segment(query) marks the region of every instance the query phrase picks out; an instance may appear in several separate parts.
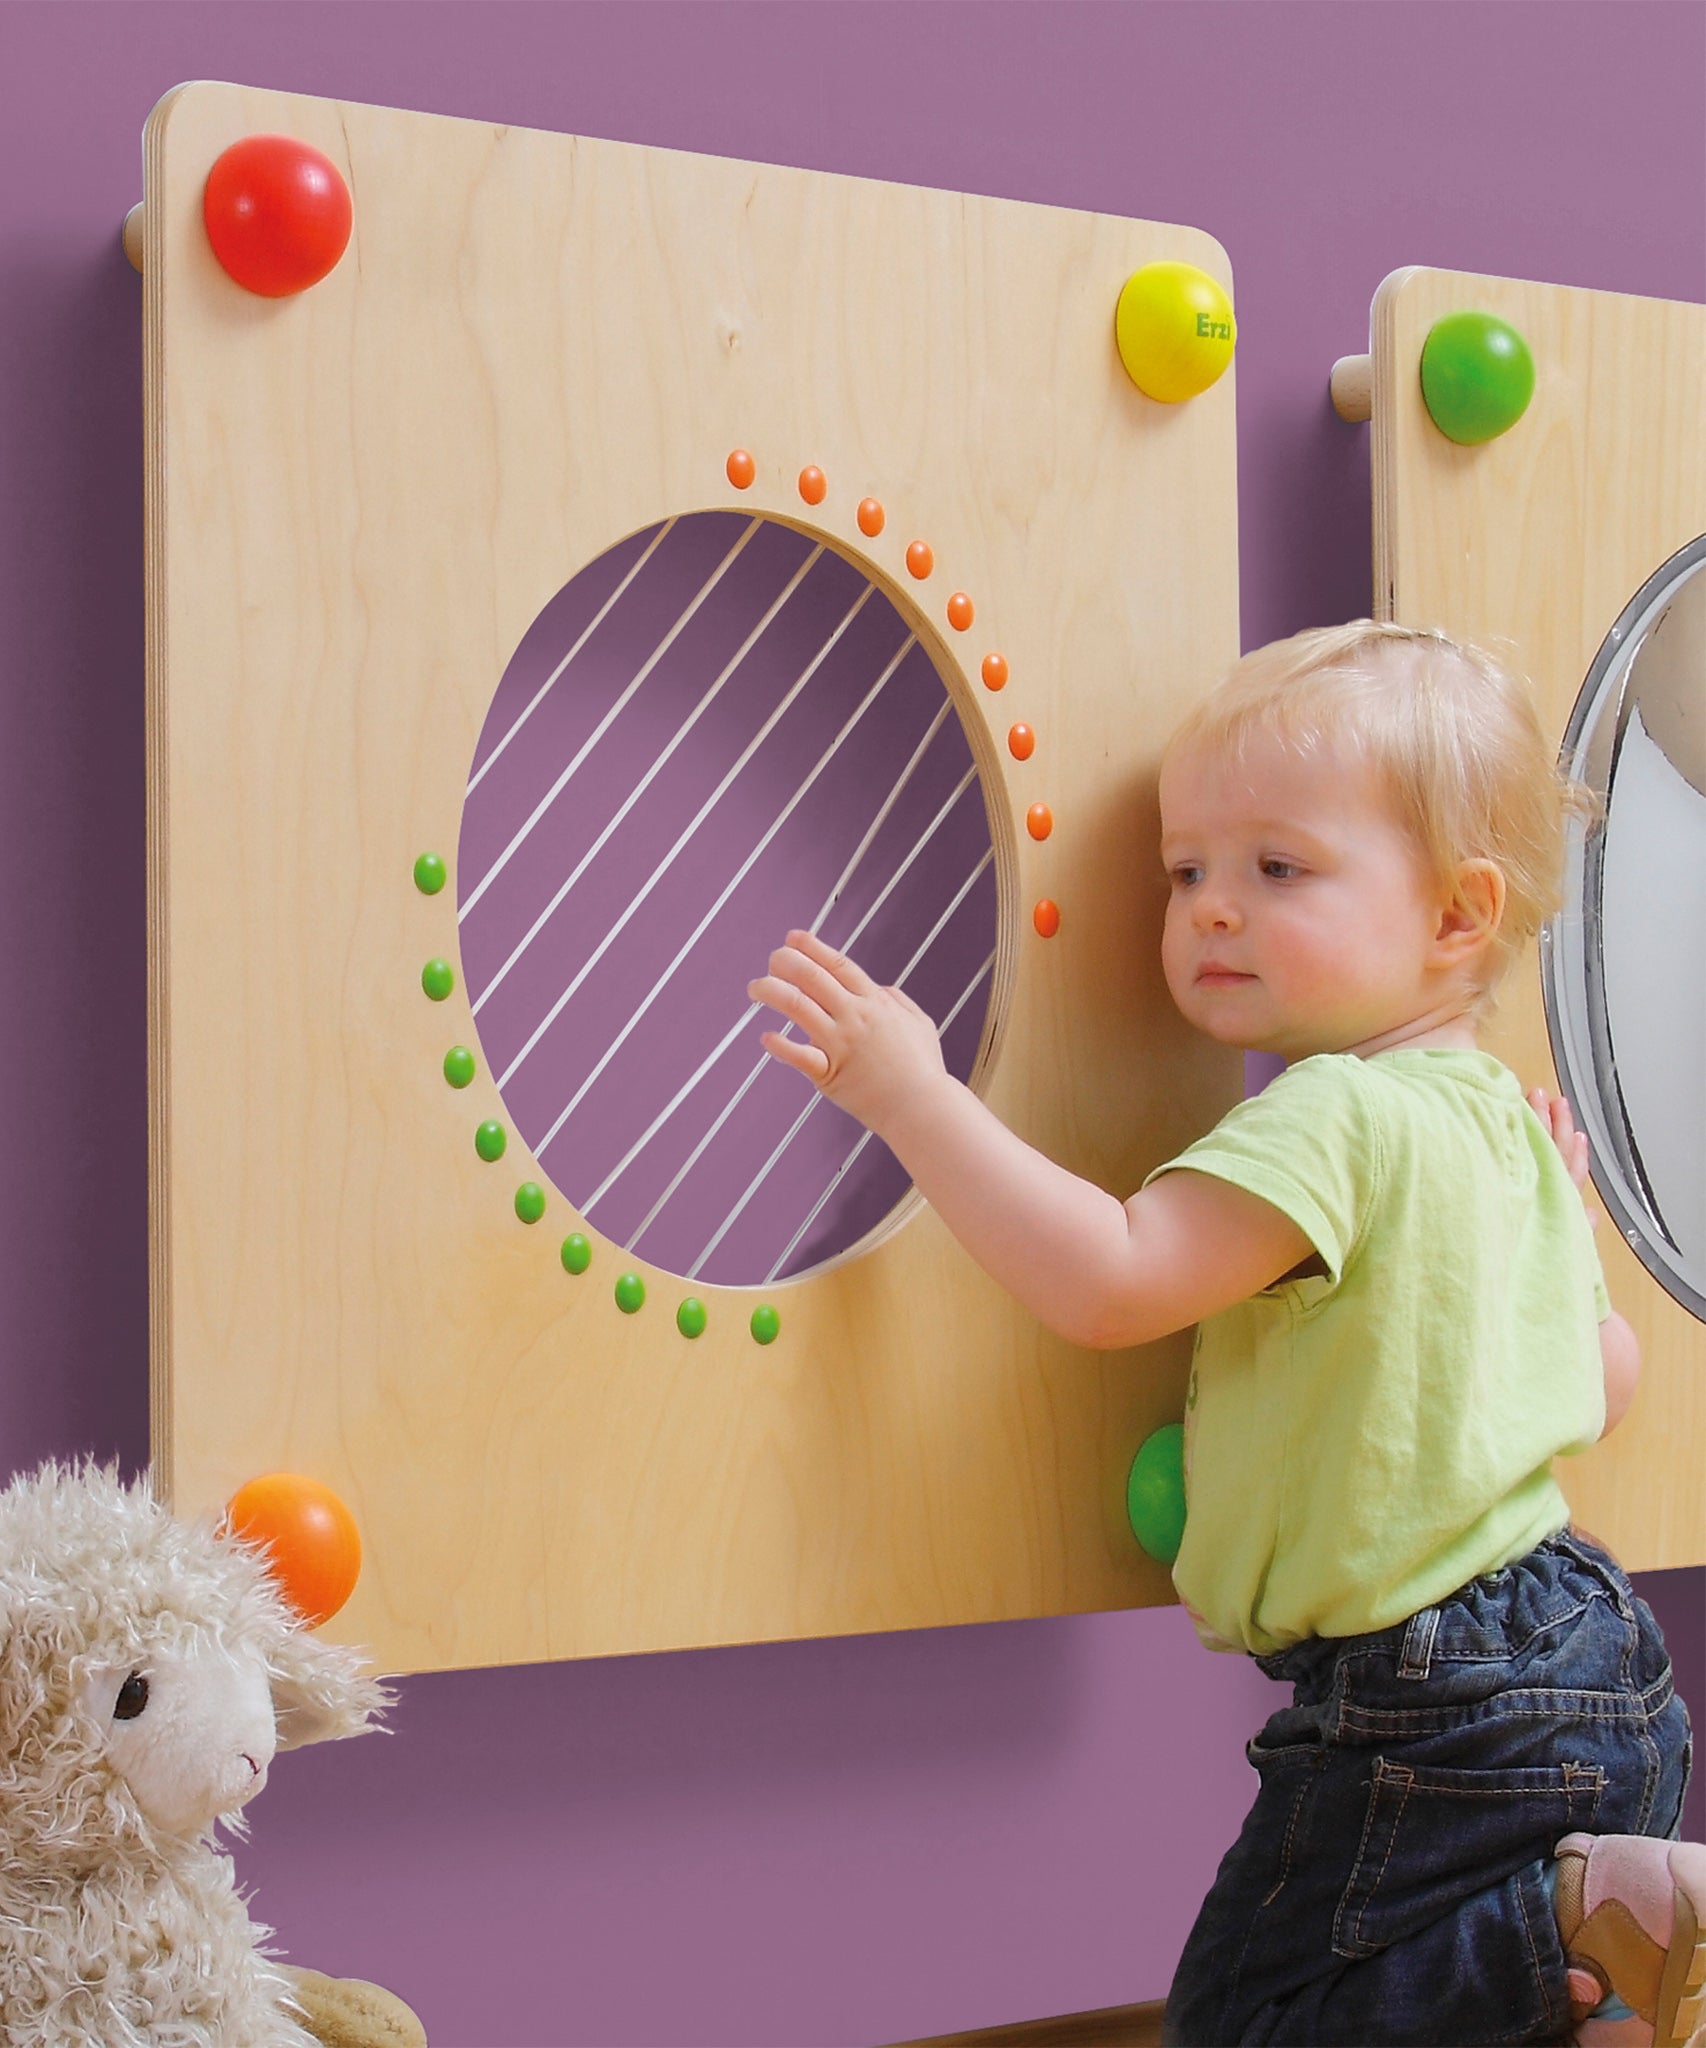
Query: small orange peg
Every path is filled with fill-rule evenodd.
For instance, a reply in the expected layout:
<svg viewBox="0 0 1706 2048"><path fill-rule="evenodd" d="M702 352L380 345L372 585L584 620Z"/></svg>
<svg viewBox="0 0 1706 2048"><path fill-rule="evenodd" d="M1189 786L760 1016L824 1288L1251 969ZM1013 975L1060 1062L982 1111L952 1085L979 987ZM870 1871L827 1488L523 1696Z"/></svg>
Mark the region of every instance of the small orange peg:
<svg viewBox="0 0 1706 2048"><path fill-rule="evenodd" d="M922 580L929 577L934 567L933 552L927 544L920 540L916 540L907 547L905 558L907 569L915 579Z"/></svg>
<svg viewBox="0 0 1706 2048"><path fill-rule="evenodd" d="M1047 804L1038 801L1030 807L1026 816L1027 830L1033 839L1040 842L1047 839L1051 834L1054 822L1051 810Z"/></svg>
<svg viewBox="0 0 1706 2048"><path fill-rule="evenodd" d="M751 454L743 449L736 449L730 453L726 465L726 473L729 481L737 490L746 490L753 484L756 474L756 465Z"/></svg>
<svg viewBox="0 0 1706 2048"><path fill-rule="evenodd" d="M1060 913L1058 905L1051 900L1046 898L1038 901L1033 912L1033 924L1038 934L1045 939L1054 937L1060 928Z"/></svg>
<svg viewBox="0 0 1706 2048"><path fill-rule="evenodd" d="M868 537L874 538L882 532L885 524L884 509L879 501L871 496L859 501L856 517L860 531Z"/></svg>
<svg viewBox="0 0 1706 2048"><path fill-rule="evenodd" d="M994 693L1004 687L1009 678L1009 666L1004 656L997 652L991 652L985 656L981 665L981 675L984 685Z"/></svg>
<svg viewBox="0 0 1706 2048"><path fill-rule="evenodd" d="M1029 759L1034 751L1036 737L1033 730L1027 723L1019 722L1012 726L1008 735L1009 750L1015 759L1022 761Z"/></svg>
<svg viewBox="0 0 1706 2048"><path fill-rule="evenodd" d="M226 1524L236 1536L268 1553L268 1565L286 1601L300 1614L306 1627L313 1629L340 1610L353 1590L361 1568L361 1544L356 1522L344 1502L324 1483L295 1473L275 1472L249 1480L227 1503Z"/></svg>
<svg viewBox="0 0 1706 2048"><path fill-rule="evenodd" d="M800 495L807 504L815 506L823 502L827 489L827 482L823 470L815 465L809 465L800 472L798 486Z"/></svg>
<svg viewBox="0 0 1706 2048"><path fill-rule="evenodd" d="M972 599L965 592L954 592L947 601L946 612L949 623L955 630L965 631L973 624L974 610Z"/></svg>

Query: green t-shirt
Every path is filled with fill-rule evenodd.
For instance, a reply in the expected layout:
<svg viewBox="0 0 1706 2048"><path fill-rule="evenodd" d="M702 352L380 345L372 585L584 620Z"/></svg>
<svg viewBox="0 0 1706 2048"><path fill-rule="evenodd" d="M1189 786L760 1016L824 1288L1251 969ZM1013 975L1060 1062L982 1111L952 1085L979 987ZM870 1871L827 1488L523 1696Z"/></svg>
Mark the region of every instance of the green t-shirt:
<svg viewBox="0 0 1706 2048"><path fill-rule="evenodd" d="M1347 1636L1387 1627L1523 1554L1569 1519L1550 1461L1596 1441L1606 1414L1597 1321L1610 1310L1580 1195L1513 1074L1489 1054L1448 1049L1396 1050L1370 1058L1324 1054L1296 1063L1158 1173L1188 1168L1237 1184L1284 1211L1308 1236L1327 1272L1278 1284L1199 1325L1186 1414L1187 1521L1174 1583L1210 1647L1268 1653L1309 1636Z"/></svg>

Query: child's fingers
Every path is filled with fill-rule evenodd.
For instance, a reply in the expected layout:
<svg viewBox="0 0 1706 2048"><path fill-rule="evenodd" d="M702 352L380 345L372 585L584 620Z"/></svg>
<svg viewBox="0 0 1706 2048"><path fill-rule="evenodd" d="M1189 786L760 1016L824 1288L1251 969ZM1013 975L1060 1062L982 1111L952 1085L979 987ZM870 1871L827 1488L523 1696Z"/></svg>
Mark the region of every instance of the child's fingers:
<svg viewBox="0 0 1706 2048"><path fill-rule="evenodd" d="M857 963L834 949L812 932L797 928L787 934L787 945L833 977L840 985L855 995L867 995L875 992L877 986Z"/></svg>
<svg viewBox="0 0 1706 2048"><path fill-rule="evenodd" d="M821 1048L788 1040L775 1032L764 1032L760 1038L765 1050L781 1063L793 1068L815 1083L821 1083L828 1075L830 1062L827 1055Z"/></svg>
<svg viewBox="0 0 1706 2048"><path fill-rule="evenodd" d="M832 1027L833 1021L820 1005L790 978L773 973L748 983L748 998L771 1008L801 1028L814 1041L821 1039Z"/></svg>
<svg viewBox="0 0 1706 2048"><path fill-rule="evenodd" d="M1576 1129L1571 1105L1566 1097L1552 1095L1543 1088L1534 1088L1526 1099L1545 1124L1575 1186L1584 1190L1589 1179L1590 1153L1586 1134Z"/></svg>
<svg viewBox="0 0 1706 2048"><path fill-rule="evenodd" d="M830 967L809 956L792 943L773 951L768 964L769 976L799 989L829 1019L842 1014L853 991Z"/></svg>

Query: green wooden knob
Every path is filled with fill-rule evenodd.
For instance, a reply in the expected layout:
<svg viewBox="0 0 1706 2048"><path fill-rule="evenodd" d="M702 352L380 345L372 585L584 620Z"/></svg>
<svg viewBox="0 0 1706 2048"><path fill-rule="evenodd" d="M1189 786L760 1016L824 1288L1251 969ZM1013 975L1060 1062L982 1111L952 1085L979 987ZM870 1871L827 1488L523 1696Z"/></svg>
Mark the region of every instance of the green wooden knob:
<svg viewBox="0 0 1706 2048"><path fill-rule="evenodd" d="M1532 397L1535 381L1534 360L1521 334L1507 323L1483 312L1461 312L1442 317L1431 327L1421 352L1420 375L1424 400L1435 425L1449 439L1461 445L1478 445L1503 434L1521 418Z"/></svg>
<svg viewBox="0 0 1706 2048"><path fill-rule="evenodd" d="M474 1140L476 1152L481 1159L489 1163L495 1162L503 1156L507 1143L507 1134L502 1124L494 1120L485 1120L477 1127Z"/></svg>
<svg viewBox="0 0 1706 2048"><path fill-rule="evenodd" d="M751 1335L760 1345L767 1345L775 1341L780 1331L780 1317L773 1305L764 1304L754 1309L750 1322Z"/></svg>
<svg viewBox="0 0 1706 2048"><path fill-rule="evenodd" d="M1155 1431L1140 1447L1131 1466L1127 1484L1127 1512L1133 1532L1145 1552L1158 1562L1171 1567L1179 1552L1185 1527L1186 1511L1182 1423L1170 1423Z"/></svg>
<svg viewBox="0 0 1706 2048"><path fill-rule="evenodd" d="M561 1263L567 1272L577 1276L585 1273L590 1265L592 1256L591 1244L584 1234L577 1232L569 1234L563 1241L560 1252Z"/></svg>

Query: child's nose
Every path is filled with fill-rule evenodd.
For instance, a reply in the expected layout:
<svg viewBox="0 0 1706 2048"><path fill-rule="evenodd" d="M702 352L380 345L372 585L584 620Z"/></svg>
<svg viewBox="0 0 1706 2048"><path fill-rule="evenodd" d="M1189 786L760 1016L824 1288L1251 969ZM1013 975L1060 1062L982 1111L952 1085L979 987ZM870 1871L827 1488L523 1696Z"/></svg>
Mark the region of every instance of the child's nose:
<svg viewBox="0 0 1706 2048"><path fill-rule="evenodd" d="M1206 931L1236 930L1241 926L1242 918L1234 893L1223 886L1213 885L1205 882L1197 893L1193 905L1198 929Z"/></svg>

